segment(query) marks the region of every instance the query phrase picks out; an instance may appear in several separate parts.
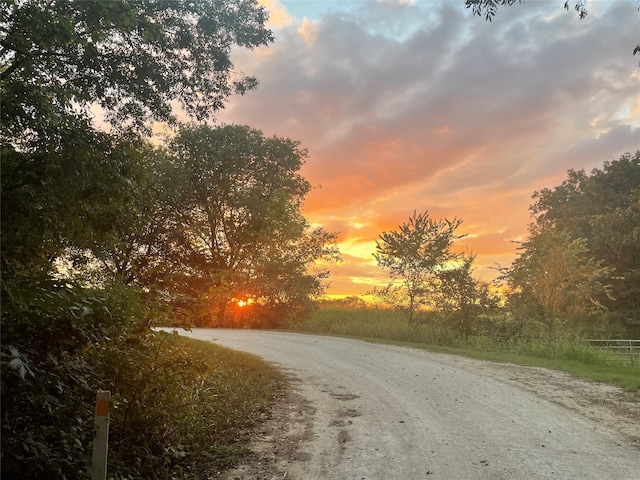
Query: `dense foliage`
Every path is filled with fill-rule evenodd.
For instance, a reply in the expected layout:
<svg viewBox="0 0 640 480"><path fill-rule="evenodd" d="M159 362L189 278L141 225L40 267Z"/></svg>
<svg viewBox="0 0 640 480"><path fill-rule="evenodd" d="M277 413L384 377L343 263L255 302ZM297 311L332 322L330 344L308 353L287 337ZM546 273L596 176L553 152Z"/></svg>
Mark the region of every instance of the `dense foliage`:
<svg viewBox="0 0 640 480"><path fill-rule="evenodd" d="M283 379L275 369L267 368L256 358L197 342L183 340L165 333L141 332L134 322L123 329L122 318L133 314L135 303L130 301L128 289L90 290L61 285L43 285L41 299L22 299L31 316L21 322L20 328L33 339L31 346L17 350L13 341L21 338L14 332L4 340L12 343L3 352L2 372L3 388L2 474L8 478L90 478L95 387L112 391L108 473L110 478L204 478L237 461L246 448L245 430L256 423L282 391Z"/></svg>
<svg viewBox="0 0 640 480"><path fill-rule="evenodd" d="M20 283L7 280L3 282L2 339L2 473L11 478L79 478L87 475L90 463L93 434L93 408L96 388L106 387L107 370L113 366L102 363L99 359L118 360L132 351L127 345L128 339L135 338L139 327L132 314L135 302L119 288L92 290L44 278L39 282Z"/></svg>
<svg viewBox="0 0 640 480"><path fill-rule="evenodd" d="M85 478L89 475L93 432L93 408L97 388L113 391L109 475L118 478L203 478L197 464L219 466L231 459L225 452L225 444L234 444L240 430L264 407L278 381L246 359L236 361L154 334L149 327L157 320L173 316L179 299L174 286L203 272L203 263L185 248L186 220L197 215L187 170L188 156L152 145L144 137L155 120L179 127L171 107L177 105L195 120L210 119L232 92L243 93L257 85L254 78L235 71L229 56L233 47L253 48L272 42L271 32L265 27L266 11L253 0L205 0L196 2L128 1L17 0L0 3L0 134L2 226L1 263L2 474L11 478ZM264 143L270 161L288 166L271 176L274 185L291 177L306 185L295 173L303 156L294 141L264 139L260 133L243 127L216 130L219 145L243 135ZM257 201L248 193L262 177L245 178L243 149L254 144L239 142L239 156L225 158L231 152L219 151L217 159L228 164L228 175L239 177L231 187L239 213ZM304 188L279 196L280 204L265 205L251 220L268 224L281 218L278 209L290 209L294 218ZM314 234L301 227L283 245L282 256L296 250ZM179 290L189 309L201 301L203 290ZM93 122L92 111L99 106L106 122L101 129ZM314 282L300 297L316 292L319 284ZM269 228L257 228L255 233L268 238ZM306 266L312 256L298 257L299 264ZM218 288L210 282L202 282L210 293ZM264 391L264 397L257 398L250 393ZM241 377L222 378L234 371ZM225 220L230 210L217 212Z"/></svg>
<svg viewBox="0 0 640 480"><path fill-rule="evenodd" d="M511 306L515 314L542 318L548 327L580 317L588 319L595 331L599 325L618 324L618 332L640 337L640 150L634 154L624 154L617 160L605 163L602 169L594 169L590 175L582 171L569 170L567 178L561 185L536 192L531 210L534 218L529 237L521 246L520 254L512 266L504 271L512 289Z"/></svg>
<svg viewBox="0 0 640 480"><path fill-rule="evenodd" d="M99 1L47 0L14 0L0 3L0 76L3 94L1 118L4 133L40 144L46 139L59 138L66 131L87 127L90 106L97 104L103 108L108 120L118 128L127 125L144 126L146 120L176 121L170 103L175 100L191 116L203 121L216 113L233 91L243 93L256 85L256 79L235 71L229 55L233 46L252 48L273 42L272 33L265 26L267 12L251 0L211 0L192 2L171 2L155 0Z"/></svg>

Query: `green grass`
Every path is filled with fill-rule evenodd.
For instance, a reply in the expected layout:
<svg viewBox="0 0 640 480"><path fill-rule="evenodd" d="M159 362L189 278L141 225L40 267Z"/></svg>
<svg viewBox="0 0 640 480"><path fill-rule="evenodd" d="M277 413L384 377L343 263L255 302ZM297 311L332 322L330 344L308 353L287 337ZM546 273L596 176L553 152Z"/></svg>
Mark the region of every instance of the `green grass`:
<svg viewBox="0 0 640 480"><path fill-rule="evenodd" d="M437 321L427 324L409 326L405 318L401 313L389 310L367 309L328 308L319 310L310 319L292 328L299 331L351 337L370 341L409 346L485 360L548 368L567 372L579 378L621 386L640 400L640 365L622 365L613 363L596 351L575 341L560 337L531 339L512 337L471 336L466 339L461 338L450 328Z"/></svg>
<svg viewBox="0 0 640 480"><path fill-rule="evenodd" d="M530 356L507 351L487 350L479 350L468 348L442 346L411 342L402 342L368 338L368 341L408 346L424 349L430 351L456 355L502 363L512 363L527 366L547 368L566 372L587 380L608 383L619 386L629 391L637 391L640 395L640 367L629 367L612 364L585 363L578 360L573 360L562 358L548 358L540 356Z"/></svg>
<svg viewBox="0 0 640 480"><path fill-rule="evenodd" d="M158 331L146 339L143 356L131 360L136 367L132 374L121 382L115 396L112 412L110 446L110 474L118 478L193 479L209 478L217 472L238 463L248 451L248 440L253 428L263 422L272 405L284 396L286 384L283 374L257 357L209 343Z"/></svg>

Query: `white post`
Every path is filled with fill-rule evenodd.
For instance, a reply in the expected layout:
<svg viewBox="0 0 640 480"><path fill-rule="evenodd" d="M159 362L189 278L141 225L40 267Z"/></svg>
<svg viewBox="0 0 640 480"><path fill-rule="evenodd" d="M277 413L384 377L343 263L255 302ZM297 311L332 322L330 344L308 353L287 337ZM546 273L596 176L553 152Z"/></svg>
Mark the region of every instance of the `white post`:
<svg viewBox="0 0 640 480"><path fill-rule="evenodd" d="M107 466L108 437L109 425L109 409L110 391L103 391L99 390L96 396L95 419L95 434L93 448L92 471L92 480L106 480Z"/></svg>

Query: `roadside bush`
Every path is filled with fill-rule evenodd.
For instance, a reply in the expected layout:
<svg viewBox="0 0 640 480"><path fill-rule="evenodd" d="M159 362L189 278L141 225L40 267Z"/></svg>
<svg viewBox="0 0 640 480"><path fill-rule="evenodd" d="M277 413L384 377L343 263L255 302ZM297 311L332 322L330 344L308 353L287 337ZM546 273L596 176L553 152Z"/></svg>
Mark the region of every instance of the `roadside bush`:
<svg viewBox="0 0 640 480"><path fill-rule="evenodd" d="M202 342L182 338L163 332L147 334L143 339L135 357L128 360L135 368L126 369L128 375L118 380L114 387L110 444L111 470L123 477L201 479L235 463L246 450L246 432L259 421L282 390L283 379L277 371L266 367L258 358Z"/></svg>
<svg viewBox="0 0 640 480"><path fill-rule="evenodd" d="M282 390L283 380L280 374L255 357L148 329L145 310L138 295L129 287L113 284L97 289L48 279L21 285L3 283L1 382L2 402L2 478L42 479L86 478L90 477L96 389L111 390L112 396L108 478L201 479L233 463L245 452L246 431L259 420Z"/></svg>
<svg viewBox="0 0 640 480"><path fill-rule="evenodd" d="M93 408L96 390L104 387L105 372L101 363L95 361L96 351L118 356L122 350L113 345L122 345L141 328L132 312L136 309L133 297L116 286L109 290L88 289L66 282L44 279L37 282L21 283L3 283L2 296L2 473L9 478L80 478L88 475L93 435Z"/></svg>

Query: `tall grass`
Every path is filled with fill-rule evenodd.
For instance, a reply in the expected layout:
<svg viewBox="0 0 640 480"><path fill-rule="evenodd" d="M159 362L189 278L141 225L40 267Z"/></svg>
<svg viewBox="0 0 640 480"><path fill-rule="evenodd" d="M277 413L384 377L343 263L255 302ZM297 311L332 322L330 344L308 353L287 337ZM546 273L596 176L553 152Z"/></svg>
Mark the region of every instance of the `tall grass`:
<svg viewBox="0 0 640 480"><path fill-rule="evenodd" d="M421 325L409 326L405 316L401 313L393 310L373 309L361 309L329 308L316 312L309 320L292 328L297 330L354 337L384 339L412 342L431 343L451 346L455 345L456 339L450 330L444 327Z"/></svg>
<svg viewBox="0 0 640 480"><path fill-rule="evenodd" d="M206 342L180 337L162 331L146 337L144 348L153 354L125 360L136 365L118 384L113 400L109 454L109 469L113 478L142 478L186 480L208 478L216 472L237 463L248 451L248 432L262 421L263 416L284 391L285 381L281 373L255 356L231 350Z"/></svg>
<svg viewBox="0 0 640 480"><path fill-rule="evenodd" d="M467 339L458 341L458 346L485 351L497 351L508 352L520 355L551 359L575 360L587 364L606 363L598 352L574 339L570 340L561 336L542 338L524 338L520 337L508 338L493 338L489 336L472 336Z"/></svg>

